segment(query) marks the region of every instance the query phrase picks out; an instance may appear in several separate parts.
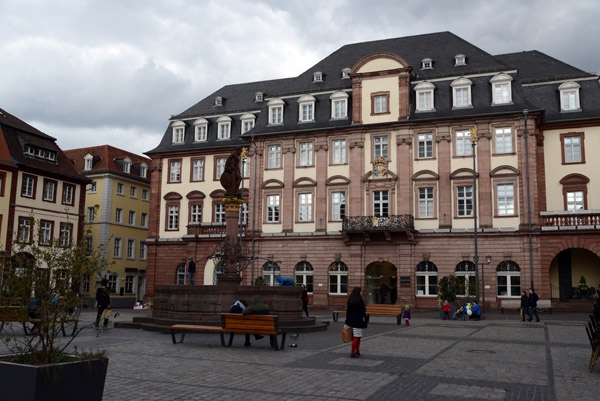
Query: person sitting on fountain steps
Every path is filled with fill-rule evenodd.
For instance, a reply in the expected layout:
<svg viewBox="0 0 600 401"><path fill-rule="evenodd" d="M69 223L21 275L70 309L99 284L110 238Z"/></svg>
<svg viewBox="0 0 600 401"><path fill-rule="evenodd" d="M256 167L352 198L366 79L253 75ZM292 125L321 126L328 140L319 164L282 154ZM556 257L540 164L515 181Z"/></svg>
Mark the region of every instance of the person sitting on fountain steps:
<svg viewBox="0 0 600 401"><path fill-rule="evenodd" d="M253 314L262 315L268 315L269 311L268 306L262 302L260 295L254 295L252 299L252 305L245 308L242 312L243 315ZM246 338L245 341L244 346L251 346L249 334L246 334ZM261 335L255 334L255 339L258 340L265 337ZM270 345L273 346L273 344Z"/></svg>

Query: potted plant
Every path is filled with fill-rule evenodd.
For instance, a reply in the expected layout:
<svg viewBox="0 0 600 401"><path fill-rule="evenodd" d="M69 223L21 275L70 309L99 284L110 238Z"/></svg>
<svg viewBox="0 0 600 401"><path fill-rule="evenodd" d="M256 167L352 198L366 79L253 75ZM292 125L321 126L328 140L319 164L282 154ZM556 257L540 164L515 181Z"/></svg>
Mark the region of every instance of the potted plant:
<svg viewBox="0 0 600 401"><path fill-rule="evenodd" d="M25 400L101 400L103 392L108 360L104 352L79 352L70 345L86 326L78 325L78 313L81 303L79 287L82 280L96 280L101 267L106 266L99 250L90 251L85 243L71 244L64 238L43 241L40 235L38 243L21 243L15 241L12 250L1 255L2 281L0 296L0 312L5 326L0 338L11 353L0 360L0 386L4 399ZM71 336L63 339L62 335L65 325L69 327Z"/></svg>

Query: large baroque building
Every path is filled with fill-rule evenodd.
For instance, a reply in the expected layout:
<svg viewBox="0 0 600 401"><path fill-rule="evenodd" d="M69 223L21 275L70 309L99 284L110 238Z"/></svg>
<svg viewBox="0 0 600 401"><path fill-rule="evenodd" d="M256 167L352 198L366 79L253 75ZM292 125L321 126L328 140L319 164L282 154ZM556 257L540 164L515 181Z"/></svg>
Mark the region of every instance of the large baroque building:
<svg viewBox="0 0 600 401"><path fill-rule="evenodd" d="M143 299L145 287L147 249L145 243L148 231L150 196L150 175L149 171L150 159L107 145L67 150L64 152L77 171L91 180L85 198L85 239L90 249L100 249L108 263L107 267L101 276L108 278L112 305L118 307L132 307L135 302ZM95 294L95 283L91 283L83 291L92 296Z"/></svg>
<svg viewBox="0 0 600 401"><path fill-rule="evenodd" d="M503 299L516 298L533 283L541 298L567 298L582 274L591 286L600 284L600 186L594 173L600 170L600 160L593 157L593 149L600 149L600 90L598 77L535 50L494 56L449 32L345 45L297 77L225 86L172 118L159 146L147 153L152 159L152 192L148 246L148 296L152 296L155 284L185 284L185 258L192 256L198 259L197 282L211 285L215 279L214 259L206 259L224 239L224 193L218 181L228 154L238 147L248 147L250 156L244 164L243 194L248 206L242 210L244 236L255 261L242 273L245 284L262 275L270 284L278 274L308 284L312 304L324 306L343 304L351 287L364 286L367 302L380 302L380 286L383 281L392 289L388 301L428 307L437 304L437 282L452 273L464 280L463 295L474 295L476 278L474 225L476 220L481 291L491 307ZM479 139L474 148L470 139L475 132Z"/></svg>
<svg viewBox="0 0 600 401"><path fill-rule="evenodd" d="M46 245L57 240L62 246L81 240L83 231L83 210L86 185L89 181L75 170L63 152L56 143L56 139L44 133L4 110L0 109L0 252L11 252L13 243Z"/></svg>

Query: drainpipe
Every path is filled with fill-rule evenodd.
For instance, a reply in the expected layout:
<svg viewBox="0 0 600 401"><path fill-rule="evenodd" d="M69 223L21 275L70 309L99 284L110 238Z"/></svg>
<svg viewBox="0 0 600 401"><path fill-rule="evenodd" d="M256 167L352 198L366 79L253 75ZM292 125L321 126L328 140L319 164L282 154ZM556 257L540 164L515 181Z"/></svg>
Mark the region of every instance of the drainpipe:
<svg viewBox="0 0 600 401"><path fill-rule="evenodd" d="M530 288L534 288L533 271L533 254L532 231L531 215L530 182L529 163L528 140L527 123L528 109L523 110L525 128L524 126L525 145L525 149L526 155L525 154L526 166L527 201L528 215L528 229L529 251L530 273L531 280L530 281Z"/></svg>

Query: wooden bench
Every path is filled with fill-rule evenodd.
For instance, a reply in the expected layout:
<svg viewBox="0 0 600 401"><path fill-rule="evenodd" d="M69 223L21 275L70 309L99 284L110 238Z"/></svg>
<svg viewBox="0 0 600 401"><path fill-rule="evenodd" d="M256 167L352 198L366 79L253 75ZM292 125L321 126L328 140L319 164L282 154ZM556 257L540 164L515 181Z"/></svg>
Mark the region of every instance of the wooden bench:
<svg viewBox="0 0 600 401"><path fill-rule="evenodd" d="M398 325L401 324L403 308L402 305L384 304L367 304L366 311L367 315L379 315L396 316ZM347 310L335 310L332 312L333 316L332 317L334 322L338 322L339 314L345 314Z"/></svg>
<svg viewBox="0 0 600 401"><path fill-rule="evenodd" d="M39 318L33 318L29 316L28 308L21 306L0 306L0 333L3 331L5 323L12 322L22 323L24 333L28 335L32 334L34 328L27 328L27 323L35 325L43 321ZM67 337L65 324L73 323L73 328L70 334L72 337L77 329L79 317L79 312L69 315L70 317L61 321L61 331L64 337Z"/></svg>
<svg viewBox="0 0 600 401"><path fill-rule="evenodd" d="M501 313L503 313L505 308L508 309L520 309L521 305L520 299L516 300L507 300L503 299L501 302ZM551 300L538 300L536 309L541 312L542 312L546 309L550 310L550 314L552 314L552 307Z"/></svg>
<svg viewBox="0 0 600 401"><path fill-rule="evenodd" d="M221 315L221 326L198 325L182 324L172 325L170 328L173 344L182 343L187 332L211 332L220 333L221 345L227 347L231 347L235 333L245 334L269 335L271 346L277 350L283 350L285 343L286 333L280 330L278 322L278 316L274 315L251 315L231 314L227 313ZM278 334L282 334L281 343L278 345ZM181 333L180 341L176 341L176 334ZM225 341L225 334L230 334L228 342Z"/></svg>

